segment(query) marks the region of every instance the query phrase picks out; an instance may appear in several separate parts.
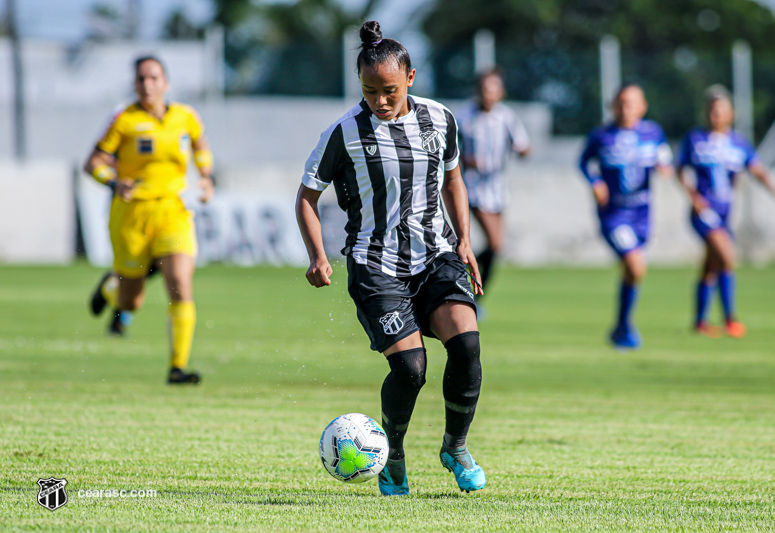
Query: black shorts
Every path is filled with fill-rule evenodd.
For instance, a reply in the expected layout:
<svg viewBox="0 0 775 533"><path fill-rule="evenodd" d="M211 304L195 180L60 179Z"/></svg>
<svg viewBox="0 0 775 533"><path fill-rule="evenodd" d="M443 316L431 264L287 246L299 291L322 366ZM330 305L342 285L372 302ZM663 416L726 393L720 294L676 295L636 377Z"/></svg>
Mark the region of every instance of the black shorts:
<svg viewBox="0 0 775 533"><path fill-rule="evenodd" d="M474 296L467 275L465 265L456 253L442 253L423 272L411 277L396 278L370 267L356 263L351 256L347 256L348 278L348 290L356 306L358 318L370 339L372 350L382 352L397 342L419 330L425 336L436 338L430 328L429 317L434 310L447 301L460 301L475 308Z"/></svg>

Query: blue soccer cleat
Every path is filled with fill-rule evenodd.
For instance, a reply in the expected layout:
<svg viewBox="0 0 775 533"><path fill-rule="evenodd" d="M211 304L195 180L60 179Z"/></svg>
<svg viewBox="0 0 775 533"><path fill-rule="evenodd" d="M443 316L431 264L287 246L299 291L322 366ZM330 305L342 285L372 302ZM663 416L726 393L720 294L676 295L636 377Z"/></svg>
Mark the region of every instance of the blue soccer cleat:
<svg viewBox="0 0 775 533"><path fill-rule="evenodd" d="M383 496L401 496L408 495L410 491L406 472L405 459L395 460L388 460L386 465L379 474L378 479L379 490ZM403 480L399 483L394 480Z"/></svg>
<svg viewBox="0 0 775 533"><path fill-rule="evenodd" d="M456 480L460 490L468 492L482 489L486 483L486 478L484 470L478 465L466 448L460 454L451 449L443 446L440 453L440 458L442 465L455 475Z"/></svg>
<svg viewBox="0 0 775 533"><path fill-rule="evenodd" d="M623 325L625 326L617 326L611 333L609 338L614 347L618 350L635 350L640 348L642 344L642 340L640 334L634 326Z"/></svg>

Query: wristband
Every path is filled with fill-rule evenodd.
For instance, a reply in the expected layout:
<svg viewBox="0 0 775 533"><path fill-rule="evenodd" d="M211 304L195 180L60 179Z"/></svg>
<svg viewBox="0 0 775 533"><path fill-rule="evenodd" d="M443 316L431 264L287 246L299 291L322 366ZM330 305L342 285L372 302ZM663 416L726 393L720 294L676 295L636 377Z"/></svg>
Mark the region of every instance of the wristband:
<svg viewBox="0 0 775 533"><path fill-rule="evenodd" d="M91 174L95 180L102 184L107 185L111 181L115 180L117 176L116 172L113 168L106 164L102 164L94 168Z"/></svg>
<svg viewBox="0 0 775 533"><path fill-rule="evenodd" d="M194 160L197 167L200 171L207 170L211 170L213 165L213 153L209 150L197 150L194 154Z"/></svg>

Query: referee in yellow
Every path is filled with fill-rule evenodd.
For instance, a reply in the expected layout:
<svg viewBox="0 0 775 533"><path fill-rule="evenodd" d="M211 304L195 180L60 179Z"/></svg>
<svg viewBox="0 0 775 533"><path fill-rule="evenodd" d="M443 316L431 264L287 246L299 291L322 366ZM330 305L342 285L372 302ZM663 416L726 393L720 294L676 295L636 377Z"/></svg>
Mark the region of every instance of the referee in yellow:
<svg viewBox="0 0 775 533"><path fill-rule="evenodd" d="M192 213L187 210L180 196L186 187L186 168L192 152L200 174L201 202L207 202L213 195L211 172L213 160L201 120L192 108L178 103L168 102L165 97L169 86L164 66L157 57L147 56L135 60L135 89L138 100L117 113L85 164L85 171L113 190L109 227L114 255L114 274L118 282L111 291L110 282L114 276L104 276L101 292L118 313L136 311L143 303L145 279L152 264L158 266L164 277L170 300L168 313L171 351L171 366L168 379L169 384L200 383L200 375L186 370L191 350L196 318L193 297L193 276L195 268L196 240Z"/></svg>

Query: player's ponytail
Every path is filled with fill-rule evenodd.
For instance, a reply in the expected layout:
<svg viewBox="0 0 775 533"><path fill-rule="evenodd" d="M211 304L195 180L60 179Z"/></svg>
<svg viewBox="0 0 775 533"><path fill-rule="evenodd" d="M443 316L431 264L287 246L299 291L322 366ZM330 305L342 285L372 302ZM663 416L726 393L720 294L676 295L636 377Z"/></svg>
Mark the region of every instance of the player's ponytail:
<svg viewBox="0 0 775 533"><path fill-rule="evenodd" d="M361 49L357 59L357 68L359 75L363 66L371 66L384 63L388 61L393 61L408 74L411 69L411 60L408 52L404 46L399 42L393 39L383 38L379 23L376 21L365 21L360 29Z"/></svg>

